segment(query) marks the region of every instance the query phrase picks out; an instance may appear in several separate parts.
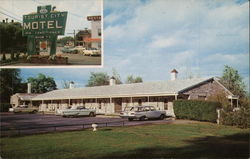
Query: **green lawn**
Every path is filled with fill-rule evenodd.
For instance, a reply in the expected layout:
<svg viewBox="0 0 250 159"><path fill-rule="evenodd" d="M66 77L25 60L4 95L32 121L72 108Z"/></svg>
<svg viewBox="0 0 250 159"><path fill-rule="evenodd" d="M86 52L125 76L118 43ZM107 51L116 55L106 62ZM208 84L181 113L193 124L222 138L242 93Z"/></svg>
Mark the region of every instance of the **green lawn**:
<svg viewBox="0 0 250 159"><path fill-rule="evenodd" d="M145 158L164 158L179 157L183 158L200 157L216 158L229 157L238 157L249 158L249 148L248 144L249 140L249 129L241 129L233 127L217 125L210 123L194 123L192 124L182 124L135 126L131 127L101 128L96 133L90 130L56 133L29 136L19 137L1 138L1 157L6 158L29 159L40 158L44 159L48 158L57 159L80 159L84 158L88 159L93 158Z"/></svg>

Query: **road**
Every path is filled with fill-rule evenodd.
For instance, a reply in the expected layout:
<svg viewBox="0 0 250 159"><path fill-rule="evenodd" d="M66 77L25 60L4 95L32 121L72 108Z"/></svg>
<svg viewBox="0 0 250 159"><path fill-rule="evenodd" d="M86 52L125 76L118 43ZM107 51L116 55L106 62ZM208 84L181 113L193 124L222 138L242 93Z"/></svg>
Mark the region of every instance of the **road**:
<svg viewBox="0 0 250 159"><path fill-rule="evenodd" d="M82 124L86 126L83 128L90 128L92 123L97 123L101 126L98 127L109 126L124 126L132 126L136 125L153 124L163 123L168 124L174 122L170 119L160 120L137 121L132 121L132 122L125 120L127 119L122 119L118 117L110 117L102 115L101 116L91 117L82 117L68 118L64 118L60 116L53 115L33 114L21 114L5 113L1 113L1 130L11 129L13 130L24 129L32 127L33 128L48 127L52 128L54 127L60 127L56 130L63 130L61 131L76 129L82 128ZM27 131L28 134L37 133L37 132L34 128L33 130ZM65 125L81 125L79 126L73 126L61 127L58 126L62 126ZM104 124L108 122L108 125Z"/></svg>
<svg viewBox="0 0 250 159"><path fill-rule="evenodd" d="M100 66L102 61L102 57L100 56L85 56L81 54L76 54L62 53L60 47L57 48L57 53L55 54L60 55L66 57L68 57L68 62L69 64L65 66L72 65L82 65L80 66L88 65L86 66L91 65ZM11 65L12 66L61 66L57 64L41 64L25 63L21 63L15 62L17 63L14 63L6 65L5 66ZM10 54L6 54L6 58L9 59L11 55ZM49 55L49 53L39 53L42 55ZM2 54L0 54L0 58L2 58ZM23 53L19 54L22 55L23 55Z"/></svg>

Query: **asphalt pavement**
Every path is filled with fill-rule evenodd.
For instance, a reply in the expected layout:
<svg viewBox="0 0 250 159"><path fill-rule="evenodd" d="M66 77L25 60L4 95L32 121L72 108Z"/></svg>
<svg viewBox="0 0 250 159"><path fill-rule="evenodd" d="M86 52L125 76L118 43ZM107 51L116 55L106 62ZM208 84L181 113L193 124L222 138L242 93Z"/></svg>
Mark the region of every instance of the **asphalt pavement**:
<svg viewBox="0 0 250 159"><path fill-rule="evenodd" d="M174 122L171 118L167 118L163 120L151 120L139 121L137 120L133 121L129 121L125 119L121 119L121 118L117 116L115 117L110 116L98 115L95 117L83 117L65 118L60 116L45 114L46 115L40 114L22 114L4 113L0 113L1 134L5 134L6 130L15 130L17 131L22 130L22 133L24 133L24 129L27 134L40 133L38 132L49 131L64 131L78 129L87 128L91 128L91 124L96 123L101 127L106 127L106 126L110 127L115 126L130 126L150 124L169 124ZM39 128L43 128L43 130L38 131ZM19 132L14 132L17 133L21 133Z"/></svg>

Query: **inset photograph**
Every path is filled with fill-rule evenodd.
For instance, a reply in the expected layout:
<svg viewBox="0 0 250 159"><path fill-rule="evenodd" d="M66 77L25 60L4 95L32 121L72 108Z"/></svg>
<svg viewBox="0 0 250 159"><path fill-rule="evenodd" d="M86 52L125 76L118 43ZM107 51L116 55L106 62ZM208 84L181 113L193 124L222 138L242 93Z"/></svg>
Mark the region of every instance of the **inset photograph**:
<svg viewBox="0 0 250 159"><path fill-rule="evenodd" d="M40 67L45 66L102 66L102 58L103 54L102 49L102 0L91 0L56 1L50 0L4 0L1 2L0 13L0 20L1 40L0 55L1 61L0 65L4 67L17 67L36 66Z"/></svg>

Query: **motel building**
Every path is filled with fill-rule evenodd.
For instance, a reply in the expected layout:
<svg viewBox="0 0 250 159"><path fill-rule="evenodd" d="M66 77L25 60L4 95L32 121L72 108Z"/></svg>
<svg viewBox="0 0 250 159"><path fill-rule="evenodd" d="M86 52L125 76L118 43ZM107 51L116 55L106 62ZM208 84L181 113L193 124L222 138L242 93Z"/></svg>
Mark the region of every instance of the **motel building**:
<svg viewBox="0 0 250 159"><path fill-rule="evenodd" d="M84 106L87 108L91 108L96 110L97 114L118 114L127 107L145 105L153 106L159 110L165 110L168 116L174 116L173 103L174 100L183 99L190 100L188 99L206 100L210 96L222 91L226 94L232 105L236 105L238 108L238 97L234 95L220 83L218 79L214 77L208 78L186 79L177 79L178 72L174 69L171 73L171 80L166 81L148 82L143 83L123 84L116 85L116 80L112 77L110 80L110 84L105 86L101 86L78 88L74 88L72 84L71 84L69 89L54 90L43 94L36 95L30 100L33 105L39 107L39 111L47 113L56 113L60 109L66 109L75 106Z"/></svg>
<svg viewBox="0 0 250 159"><path fill-rule="evenodd" d="M101 28L101 16L87 16L87 20L90 21L91 21L91 38L85 38L84 41L86 43L91 43L91 47L96 49L101 50L101 33L102 35Z"/></svg>

